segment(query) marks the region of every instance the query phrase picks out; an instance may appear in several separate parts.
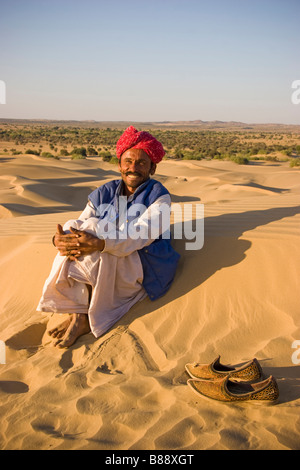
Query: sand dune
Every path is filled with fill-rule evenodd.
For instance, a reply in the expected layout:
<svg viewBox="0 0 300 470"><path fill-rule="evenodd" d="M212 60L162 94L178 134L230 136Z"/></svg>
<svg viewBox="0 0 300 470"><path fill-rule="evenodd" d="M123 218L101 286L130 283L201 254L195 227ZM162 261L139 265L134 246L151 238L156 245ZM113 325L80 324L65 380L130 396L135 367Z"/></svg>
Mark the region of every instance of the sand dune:
<svg viewBox="0 0 300 470"><path fill-rule="evenodd" d="M300 199L300 174L298 168L289 168L287 163L238 165L220 161L162 161L155 176L168 187L174 204L203 203L205 213L205 236L203 249L196 251L185 251L185 240L174 240L174 246L182 255L175 281L169 292L154 303L147 299L136 305L103 337L96 339L91 335L82 336L68 351L53 348L47 329L62 320L60 316L36 312L36 307L55 254L51 241L56 225L77 216L84 206L88 194L102 183L119 177L117 167L94 158L80 161L58 161L29 156L18 156L5 162L0 160L0 267L1 292L0 301L0 339L6 343L6 365L0 364L0 449L161 449L190 450L207 449L299 449L300 368L292 362L292 342L300 339L299 259ZM273 407L226 405L201 399L188 388L184 365L191 361L210 362L219 354L224 363L237 363L258 357L266 375L274 375L278 380L281 402Z"/></svg>

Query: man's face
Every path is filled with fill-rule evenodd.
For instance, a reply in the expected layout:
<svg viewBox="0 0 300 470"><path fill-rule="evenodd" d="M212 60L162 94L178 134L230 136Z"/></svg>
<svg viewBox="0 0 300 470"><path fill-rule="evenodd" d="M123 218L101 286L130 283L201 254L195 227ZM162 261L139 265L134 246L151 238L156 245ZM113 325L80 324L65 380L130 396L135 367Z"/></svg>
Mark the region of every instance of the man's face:
<svg viewBox="0 0 300 470"><path fill-rule="evenodd" d="M146 152L142 150L138 149L129 149L123 153L120 159L119 167L122 177L123 182L124 182L128 192L132 194L138 186L139 186L155 173L156 166L150 159Z"/></svg>

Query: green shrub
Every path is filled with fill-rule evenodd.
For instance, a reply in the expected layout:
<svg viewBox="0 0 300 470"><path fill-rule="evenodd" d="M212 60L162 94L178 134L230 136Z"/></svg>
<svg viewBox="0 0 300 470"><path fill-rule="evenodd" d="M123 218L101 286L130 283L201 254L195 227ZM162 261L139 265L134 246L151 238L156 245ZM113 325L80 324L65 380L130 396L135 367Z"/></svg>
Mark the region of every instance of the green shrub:
<svg viewBox="0 0 300 470"><path fill-rule="evenodd" d="M82 159L86 159L86 156L85 156L81 154L72 154L71 159L74 160Z"/></svg>
<svg viewBox="0 0 300 470"><path fill-rule="evenodd" d="M278 160L276 156L268 156L264 159L267 161L276 162L278 162Z"/></svg>
<svg viewBox="0 0 300 470"><path fill-rule="evenodd" d="M212 158L218 160L223 160L229 157L225 156L227 155L221 154L217 154Z"/></svg>
<svg viewBox="0 0 300 470"><path fill-rule="evenodd" d="M248 158L245 157L240 155L235 155L230 158L230 160L238 164L248 164L249 162Z"/></svg>
<svg viewBox="0 0 300 470"><path fill-rule="evenodd" d="M25 151L25 154L30 154L39 156L40 154L40 152L36 150L28 149Z"/></svg>
<svg viewBox="0 0 300 470"><path fill-rule="evenodd" d="M72 149L71 154L74 155L82 155L84 157L88 156L87 155L86 149L87 148L83 147L78 148L76 147Z"/></svg>
<svg viewBox="0 0 300 470"><path fill-rule="evenodd" d="M290 167L299 167L300 165L300 158L297 158L290 160Z"/></svg>
<svg viewBox="0 0 300 470"><path fill-rule="evenodd" d="M97 156L98 154L98 152L92 147L88 147L87 152L87 154L93 156Z"/></svg>
<svg viewBox="0 0 300 470"><path fill-rule="evenodd" d="M201 160L203 157L204 156L200 154L195 152L185 151L183 154L183 160Z"/></svg>
<svg viewBox="0 0 300 470"><path fill-rule="evenodd" d="M176 149L175 153L175 157L178 158L184 158L184 154L182 150L180 149Z"/></svg>
<svg viewBox="0 0 300 470"><path fill-rule="evenodd" d="M42 152L41 156L47 158L53 158L59 160L59 157L54 155L49 152Z"/></svg>
<svg viewBox="0 0 300 470"><path fill-rule="evenodd" d="M99 156L102 157L103 161L106 162L110 162L110 161L112 157L111 153L109 152L111 151L101 151L100 153L99 151Z"/></svg>

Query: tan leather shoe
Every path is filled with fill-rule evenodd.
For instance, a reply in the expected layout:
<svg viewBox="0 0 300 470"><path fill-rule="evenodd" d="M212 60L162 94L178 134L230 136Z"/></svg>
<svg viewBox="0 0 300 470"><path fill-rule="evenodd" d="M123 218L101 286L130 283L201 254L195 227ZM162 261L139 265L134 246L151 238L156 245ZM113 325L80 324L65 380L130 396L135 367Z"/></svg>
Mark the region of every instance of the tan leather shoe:
<svg viewBox="0 0 300 470"><path fill-rule="evenodd" d="M204 398L207 398L227 403L246 403L272 405L278 401L279 397L279 392L276 380L273 376L271 376L265 380L255 383L233 381L228 375L226 378L211 380L203 380L189 379L187 382L190 387L199 395Z"/></svg>
<svg viewBox="0 0 300 470"><path fill-rule="evenodd" d="M212 380L218 378L223 378L229 375L233 379L239 381L254 381L260 379L262 376L262 370L260 365L256 358L238 367L233 365L234 366L227 366L220 363L220 356L210 364L204 364L194 363L186 364L185 368L187 372L192 378L197 379Z"/></svg>

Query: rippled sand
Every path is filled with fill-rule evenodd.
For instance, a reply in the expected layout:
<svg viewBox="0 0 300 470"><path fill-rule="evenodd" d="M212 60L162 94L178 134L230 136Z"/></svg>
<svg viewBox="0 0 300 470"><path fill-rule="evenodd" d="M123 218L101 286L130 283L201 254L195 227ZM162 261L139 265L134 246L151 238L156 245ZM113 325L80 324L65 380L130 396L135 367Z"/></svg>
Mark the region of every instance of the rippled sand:
<svg viewBox="0 0 300 470"><path fill-rule="evenodd" d="M0 339L6 343L6 365L0 365L0 412L1 418L0 449L166 449L299 449L300 415L300 367L292 363L292 342L300 339L299 258L300 254L300 170L285 163L238 165L230 162L212 161L189 162L162 161L155 176L167 186L175 204L203 203L205 213L205 235L203 249L195 251L185 250L186 240L174 240L174 246L182 255L176 278L169 292L154 303L147 299L137 305L103 337L96 339L90 334L82 337L68 350L54 349L46 330L62 320L59 315L41 314L35 310L55 254L51 241L56 225L76 216L85 205L89 193L102 183L119 177L118 168L95 158L74 162L49 160L29 155L0 159L0 286ZM201 399L186 384L185 363L194 361L210 362L220 354L223 363L237 364L257 356L266 375L275 375L280 391L280 403L274 407L226 405Z"/></svg>

